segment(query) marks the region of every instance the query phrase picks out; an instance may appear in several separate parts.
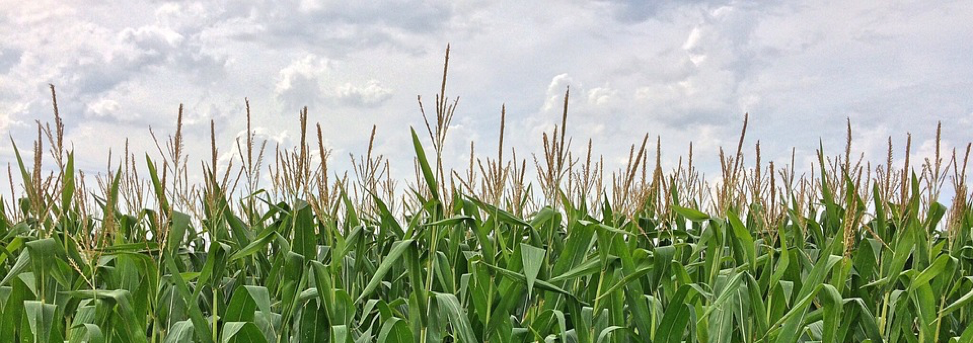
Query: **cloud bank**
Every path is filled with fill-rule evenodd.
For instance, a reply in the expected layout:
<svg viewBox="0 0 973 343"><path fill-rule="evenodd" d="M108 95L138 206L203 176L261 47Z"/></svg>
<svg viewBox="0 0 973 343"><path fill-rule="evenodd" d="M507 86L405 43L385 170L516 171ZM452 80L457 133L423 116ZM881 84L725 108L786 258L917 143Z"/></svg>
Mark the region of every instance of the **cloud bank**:
<svg viewBox="0 0 973 343"><path fill-rule="evenodd" d="M210 120L215 120L222 151L230 151L233 138L245 128L244 96L250 99L256 127L285 145L293 143L299 109L308 105L312 121L321 123L327 140L345 154L364 152L372 124L378 125L377 152L389 157L400 174L412 171L407 127L421 125L416 94L429 103L438 91L444 45L453 44L448 93L461 98L446 162L463 165L471 139L482 152L495 150L501 104L506 104L510 146L537 152L541 133L559 122L564 91L571 86L569 132L577 141L593 139L595 151L615 163L644 135L661 136L665 162L671 165L693 140L701 166L715 172L718 147L734 145L744 112L751 115L750 147L759 138L766 157L787 163L792 146L806 159L821 140L828 152L843 150L845 118L852 121L856 151L881 160L888 135L901 147L907 131L915 134L918 147L933 139L936 121L944 121L943 138L954 145L969 141L973 110L973 25L973 2L780 2L706 1L672 2L611 1L579 2L393 1L382 4L303 0L299 1L185 2L102 2L4 1L0 20L0 133L26 145L36 133L35 121L53 118L47 83L58 85L60 106L81 167L98 170L104 166L107 150L121 151L127 138L134 151L154 151L147 127L164 134L174 130L178 104L186 105L186 136L207 143ZM207 157L208 144L190 144L190 156ZM0 161L13 162L12 146L0 144Z"/></svg>

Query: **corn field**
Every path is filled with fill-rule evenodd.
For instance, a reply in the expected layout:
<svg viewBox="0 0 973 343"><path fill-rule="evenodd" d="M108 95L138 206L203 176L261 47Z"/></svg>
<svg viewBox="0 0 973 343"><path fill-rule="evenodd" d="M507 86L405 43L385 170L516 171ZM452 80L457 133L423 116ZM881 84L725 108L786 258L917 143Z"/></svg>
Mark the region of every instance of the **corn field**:
<svg viewBox="0 0 973 343"><path fill-rule="evenodd" d="M306 107L299 115L300 145L271 150L252 133L247 105L248 134L236 142L233 162L218 164L215 132L211 159L185 155L181 106L174 134L156 141L159 153L140 156L127 150L108 171L91 177L74 168L75 152L66 149L54 92L54 123L38 126L38 137L29 150L11 140L17 155L8 168L12 196L0 202L0 342L592 342L973 342L973 217L966 178L970 146L947 153L937 144L934 158L911 162L911 137L904 146L905 163L895 166L891 138L888 159L874 164L851 154L851 126L846 150L833 156L819 150L813 172L800 174L793 164L762 163L758 146L745 145L746 119L737 146L719 156L721 171L712 181L702 178L691 153L671 171L664 171L648 136L633 144L625 167L609 171L591 149L572 150L566 135L569 93L564 94L564 114L556 128L542 137L543 150L527 159L503 149L505 112L501 110L499 150L492 156L471 154L468 169L445 169L442 152L458 102L445 94L448 50L441 91L430 108L419 106L426 125L412 132L414 161L391 161L372 152L353 158L354 170L339 173L328 169L331 151L324 148L321 125L308 127ZM415 180L396 180L390 175L389 162L413 162ZM956 195L944 205L939 199L946 186ZM190 181L198 167L201 182Z"/></svg>

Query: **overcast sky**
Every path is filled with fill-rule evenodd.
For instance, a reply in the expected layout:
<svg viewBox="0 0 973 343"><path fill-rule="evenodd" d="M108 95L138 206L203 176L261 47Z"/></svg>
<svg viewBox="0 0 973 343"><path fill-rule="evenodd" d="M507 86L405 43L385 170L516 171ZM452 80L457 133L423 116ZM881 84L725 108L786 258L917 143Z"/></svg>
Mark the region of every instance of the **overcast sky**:
<svg viewBox="0 0 973 343"><path fill-rule="evenodd" d="M162 135L174 132L178 104L186 104L185 131L191 162L209 157L209 120L215 119L220 150L230 153L233 140L245 130L244 97L249 97L260 136L289 146L299 139L298 111L309 105L311 123L320 122L338 165L348 167L348 153L364 154L372 124L377 124L376 152L388 155L398 175L411 174L412 156L408 127L422 125L416 95L423 95L429 109L439 86L445 46L452 45L448 95L461 97L446 151L449 161L465 161L471 139L482 153L495 151L501 104L507 104L508 143L520 152L539 151L540 133L560 121L561 95L571 86L569 132L579 150L592 137L595 153L604 154L608 163L618 163L644 134L661 137L664 162L671 166L694 140L696 159L714 176L719 146L734 149L744 113L750 112L749 150L760 139L765 160L789 161L790 147L797 147L799 164L811 158L820 138L831 155L843 152L846 117L854 127L855 150L883 162L887 137L892 136L901 160L906 132L913 132L917 154L930 153L937 120L943 122L944 147L965 146L973 135L973 1L693 1L687 2L597 1L591 2L395 1L382 5L356 1L243 1L239 2L77 1L66 2L0 0L0 133L27 150L36 134L36 121L53 119L48 83L56 84L67 137L73 143L80 168L104 170L109 148L119 152L128 136L133 150L155 152L148 128ZM5 137L0 146L0 162L14 162L12 148Z"/></svg>

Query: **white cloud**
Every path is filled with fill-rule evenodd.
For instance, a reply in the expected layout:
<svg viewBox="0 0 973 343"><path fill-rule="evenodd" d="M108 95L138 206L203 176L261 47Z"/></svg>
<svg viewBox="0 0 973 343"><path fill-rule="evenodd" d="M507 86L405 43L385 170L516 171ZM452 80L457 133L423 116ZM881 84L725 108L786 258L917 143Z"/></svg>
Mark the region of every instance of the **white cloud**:
<svg viewBox="0 0 973 343"><path fill-rule="evenodd" d="M559 110L563 108L563 98L568 89L575 81L566 73L564 74L560 74L554 77L550 82L547 88L546 96L542 111L547 112ZM580 85L574 85L577 87Z"/></svg>
<svg viewBox="0 0 973 343"><path fill-rule="evenodd" d="M701 38L702 32L701 28L697 26L690 33L684 44L682 45L682 49L687 51L689 54L689 59L694 65L699 66L704 60L705 62L707 56L705 54L699 53L697 47Z"/></svg>
<svg viewBox="0 0 973 343"><path fill-rule="evenodd" d="M346 83L335 88L334 93L334 97L340 102L348 105L360 107L376 107L392 97L393 91L384 87L376 80L370 80L362 86L356 86L350 83Z"/></svg>
<svg viewBox="0 0 973 343"><path fill-rule="evenodd" d="M311 54L309 54L302 58L293 62L279 72L279 78L276 84L276 92L279 94L290 91L299 86L305 80L316 80L325 74L328 68L328 61Z"/></svg>
<svg viewBox="0 0 973 343"><path fill-rule="evenodd" d="M110 117L122 119L119 115L120 106L118 102L110 99L100 99L91 103L87 107L86 113L92 116L101 118Z"/></svg>
<svg viewBox="0 0 973 343"><path fill-rule="evenodd" d="M322 91L321 84L329 68L327 60L311 54L309 54L295 61L279 71L277 81L275 85L275 94L278 100L282 102L289 108L297 108L303 105L312 105L321 95Z"/></svg>
<svg viewBox="0 0 973 343"><path fill-rule="evenodd" d="M970 113L960 119L960 123L961 123L964 125L973 125L973 112L970 112Z"/></svg>
<svg viewBox="0 0 973 343"><path fill-rule="evenodd" d="M615 1L585 2L395 2L389 5L303 0L277 2L146 2L57 4L40 1L11 3L0 15L0 32L9 32L0 43L0 135L11 135L19 142L32 140L28 125L52 118L48 82L58 85L60 109L69 130L145 136L148 124L161 133L172 130L179 102L185 104L185 133L195 138L208 138L208 120L217 120L217 135L229 137L245 128L243 98L250 97L254 126L285 144L292 144L298 108L310 106L312 123L322 122L327 141L352 153L364 150L372 123L379 124L378 148L392 159L394 169L410 172L411 152L407 127L421 125L414 94L422 94L428 107L439 90L443 47L452 42L448 95L461 97L449 161L459 161L473 139L483 148L495 141L500 105L507 104L507 146L517 146L521 156L540 147L539 133L559 124L565 88L572 87L568 129L578 142L594 138L595 149L612 161L646 133L662 136L663 148L679 153L694 139L698 163L714 166L719 145L734 143L744 111L751 114L748 146L759 139L766 156L790 156L790 146L810 155L822 137L826 151L842 151L845 117L864 127L855 130L861 151L880 157L886 135L893 135L899 147L905 131L916 131L916 142L928 140L936 122L973 123L973 65L970 61L973 4L962 2L935 4L913 1L894 3L746 3L730 1L653 2ZM968 125L948 125L942 130L946 141L962 144L969 140ZM119 142L87 134L73 135L79 148ZM207 156L207 146L187 146L191 156ZM78 155L92 165L103 166L102 155ZM9 159L9 151L0 149L0 158Z"/></svg>
<svg viewBox="0 0 973 343"><path fill-rule="evenodd" d="M588 97L587 100L589 104L596 105L604 105L611 101L616 97L617 91L613 89L606 87L598 87L590 89L587 93Z"/></svg>

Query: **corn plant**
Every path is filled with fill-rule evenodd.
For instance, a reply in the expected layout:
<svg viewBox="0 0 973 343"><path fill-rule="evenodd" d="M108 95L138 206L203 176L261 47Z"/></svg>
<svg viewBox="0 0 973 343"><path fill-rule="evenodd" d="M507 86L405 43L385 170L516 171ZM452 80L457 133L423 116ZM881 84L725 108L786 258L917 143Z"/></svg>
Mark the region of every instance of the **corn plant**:
<svg viewBox="0 0 973 343"><path fill-rule="evenodd" d="M93 177L75 169L75 152L63 148L63 124L54 101L55 126L39 126L30 162L12 140L17 157L8 170L13 198L0 200L0 342L591 342L973 342L973 241L973 215L965 176L970 147L943 157L938 144L934 158L910 164L911 136L907 142L904 166L894 168L891 139L888 160L874 166L851 155L851 126L844 155L828 156L821 148L813 173L800 177L792 161L783 167L761 162L758 144L753 155L745 151L746 119L736 151L720 154L721 177L707 182L694 165L692 152L669 173L660 166L661 139L657 139L653 166L648 135L632 147L626 167L610 172L590 148L577 155L566 138L568 92L559 126L542 137L544 150L533 158L534 173L528 174L528 160L503 151L504 109L502 113L498 156L474 158L472 144L468 171L445 168L441 151L457 101L447 98L445 67L442 86L425 126L432 148L412 129L415 179L402 187L389 174L389 160L369 150L354 160L353 176L331 172L320 125L316 145L307 136L307 108L299 113L301 140L296 148L271 151L253 135L247 103L247 136L236 142L236 159L220 166L214 128L211 160L202 162L200 182L194 182L184 147L181 106L175 134L158 142L158 153L139 156L127 150L113 167ZM938 201L947 180L956 194L948 205ZM271 181L261 186L261 172Z"/></svg>

